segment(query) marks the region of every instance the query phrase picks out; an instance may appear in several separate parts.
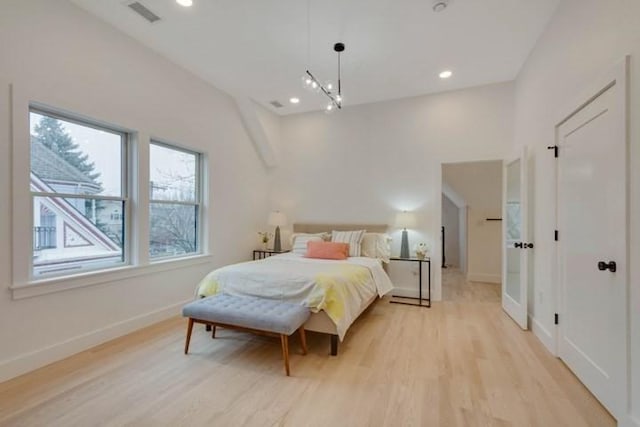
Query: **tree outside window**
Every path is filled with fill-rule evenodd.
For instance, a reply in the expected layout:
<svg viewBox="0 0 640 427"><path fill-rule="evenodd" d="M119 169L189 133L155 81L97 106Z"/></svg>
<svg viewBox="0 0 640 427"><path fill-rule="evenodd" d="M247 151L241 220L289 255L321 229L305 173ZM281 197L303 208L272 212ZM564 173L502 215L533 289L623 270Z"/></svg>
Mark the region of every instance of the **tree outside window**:
<svg viewBox="0 0 640 427"><path fill-rule="evenodd" d="M149 249L151 258L188 255L198 252L199 214L200 204L199 185L199 169L200 155L156 142L152 142L150 149L150 234Z"/></svg>

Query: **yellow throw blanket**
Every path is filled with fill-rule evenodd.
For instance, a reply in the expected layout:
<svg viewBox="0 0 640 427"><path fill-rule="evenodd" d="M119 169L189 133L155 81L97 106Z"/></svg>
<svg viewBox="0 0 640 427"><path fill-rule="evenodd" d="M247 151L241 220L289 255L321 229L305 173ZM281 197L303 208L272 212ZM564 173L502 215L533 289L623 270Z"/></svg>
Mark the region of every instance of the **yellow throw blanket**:
<svg viewBox="0 0 640 427"><path fill-rule="evenodd" d="M330 319L335 323L338 334L342 340L348 328L359 314L363 305L378 293L382 295L372 272L372 268L377 265L382 270L378 261L358 258L358 262L309 259L290 254L271 257L263 260L231 265L214 270L201 281L197 289L197 295L201 297L211 296L220 293L225 293L238 296L256 296L303 304L314 312L325 311ZM391 288L390 281L385 287L385 294Z"/></svg>

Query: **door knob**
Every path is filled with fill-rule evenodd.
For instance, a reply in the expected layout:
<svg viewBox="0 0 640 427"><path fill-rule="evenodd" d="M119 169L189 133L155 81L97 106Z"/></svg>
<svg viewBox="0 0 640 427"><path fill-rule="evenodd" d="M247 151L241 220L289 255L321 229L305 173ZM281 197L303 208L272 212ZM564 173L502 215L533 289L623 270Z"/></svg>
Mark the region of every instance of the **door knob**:
<svg viewBox="0 0 640 427"><path fill-rule="evenodd" d="M534 247L534 244L532 243L525 243L523 247L525 248L529 248L530 249Z"/></svg>
<svg viewBox="0 0 640 427"><path fill-rule="evenodd" d="M523 243L521 242L516 242L514 245L515 248L523 248Z"/></svg>
<svg viewBox="0 0 640 427"><path fill-rule="evenodd" d="M599 261L601 262L598 262L598 268L600 271L604 271L608 270L613 273L614 272L616 272L617 268L616 262L614 261L609 261L608 263L603 261Z"/></svg>

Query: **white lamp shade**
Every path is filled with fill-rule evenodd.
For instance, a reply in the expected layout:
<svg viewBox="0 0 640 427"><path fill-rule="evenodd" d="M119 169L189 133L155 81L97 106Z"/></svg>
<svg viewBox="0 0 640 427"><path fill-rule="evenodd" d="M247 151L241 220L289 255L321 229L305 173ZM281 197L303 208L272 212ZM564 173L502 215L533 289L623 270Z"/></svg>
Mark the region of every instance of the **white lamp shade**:
<svg viewBox="0 0 640 427"><path fill-rule="evenodd" d="M277 211L276 211L269 213L268 224L268 225L273 226L283 226L287 224L287 220L286 215L281 212Z"/></svg>
<svg viewBox="0 0 640 427"><path fill-rule="evenodd" d="M397 214L395 223L397 227L402 228L411 228L415 227L417 222L415 213L404 211Z"/></svg>

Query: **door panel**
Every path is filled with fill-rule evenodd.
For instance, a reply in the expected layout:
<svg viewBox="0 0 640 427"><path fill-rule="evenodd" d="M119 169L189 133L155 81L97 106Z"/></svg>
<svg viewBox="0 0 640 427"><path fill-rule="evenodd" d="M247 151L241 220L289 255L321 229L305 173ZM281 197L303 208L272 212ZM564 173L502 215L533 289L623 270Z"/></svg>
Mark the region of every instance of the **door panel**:
<svg viewBox="0 0 640 427"><path fill-rule="evenodd" d="M559 157L558 162L558 225L561 239L558 243L560 298L559 355L582 381L613 414L619 413L624 397L619 390L624 390L626 358L626 236L627 232L626 203L626 144L624 110L618 103L621 88L614 84L596 97L558 128ZM617 272L601 271L598 267L598 261L616 261Z"/></svg>
<svg viewBox="0 0 640 427"><path fill-rule="evenodd" d="M526 148L518 157L505 161L503 173L503 249L502 302L503 308L523 329L527 329L527 323L528 250L524 244L529 243L526 216L527 209L526 156Z"/></svg>

